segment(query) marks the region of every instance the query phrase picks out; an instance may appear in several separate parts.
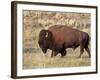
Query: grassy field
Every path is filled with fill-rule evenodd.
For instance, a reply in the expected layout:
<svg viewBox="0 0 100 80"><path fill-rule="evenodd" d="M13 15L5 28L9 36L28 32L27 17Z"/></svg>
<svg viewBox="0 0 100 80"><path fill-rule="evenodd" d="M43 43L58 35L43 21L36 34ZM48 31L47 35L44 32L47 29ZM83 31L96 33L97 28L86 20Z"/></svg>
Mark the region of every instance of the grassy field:
<svg viewBox="0 0 100 80"><path fill-rule="evenodd" d="M69 53L63 58L60 57L60 54L53 58L50 57L51 53L51 52L49 49L48 52L45 56L39 47L38 42L38 36L41 29L46 29L51 26L54 25L58 25L56 24L71 26L71 27L85 32L89 34L90 38L91 32L91 27L90 22L91 24L91 18L90 20L91 15L88 13L69 13L53 12L36 11L29 11L25 10L24 12L23 10L24 24L24 32L23 30L24 34L23 36L24 38L24 42L23 47L24 45L23 52L24 52L23 55L24 56L23 59L23 68L25 69L40 68L57 67L74 67L85 66L89 66L91 65L91 61L86 51L83 53L82 58L76 58L79 56L80 52L79 46L74 52L72 49L67 49L67 53ZM88 47L91 47L91 43L90 46Z"/></svg>
<svg viewBox="0 0 100 80"><path fill-rule="evenodd" d="M68 52L66 56L62 58L61 59L61 55L59 54L55 57L51 58L50 56L51 54L50 49L47 54L43 54L43 52L42 51L38 51L34 53L24 53L24 61L23 64L24 62L23 66L24 64L24 69L40 68L44 68L55 67L77 67L81 66L79 67L84 66L90 66L91 64L90 58L89 58L87 53L85 50L84 53L81 58L78 58L79 52L79 48L75 49L77 50L68 49L67 52ZM39 52L41 53L38 53Z"/></svg>
<svg viewBox="0 0 100 80"><path fill-rule="evenodd" d="M52 67L50 68L55 67L77 67L81 66L79 67L84 66L90 66L90 59L86 56L81 57L83 58L77 58L77 56L71 56L73 55L67 56L63 57L65 58L60 58L60 55L53 58L51 58L46 55L45 56L41 53L37 53L39 54L24 54L24 62L23 66L24 64L24 69L40 68L48 68Z"/></svg>

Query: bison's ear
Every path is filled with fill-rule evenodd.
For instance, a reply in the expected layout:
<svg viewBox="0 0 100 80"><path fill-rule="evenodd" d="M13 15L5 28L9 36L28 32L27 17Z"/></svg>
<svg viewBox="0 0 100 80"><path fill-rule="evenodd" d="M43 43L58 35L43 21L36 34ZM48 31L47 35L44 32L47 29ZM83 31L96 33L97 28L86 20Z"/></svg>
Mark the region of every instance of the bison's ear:
<svg viewBox="0 0 100 80"><path fill-rule="evenodd" d="M45 37L46 37L50 36L48 34L49 32L47 30Z"/></svg>

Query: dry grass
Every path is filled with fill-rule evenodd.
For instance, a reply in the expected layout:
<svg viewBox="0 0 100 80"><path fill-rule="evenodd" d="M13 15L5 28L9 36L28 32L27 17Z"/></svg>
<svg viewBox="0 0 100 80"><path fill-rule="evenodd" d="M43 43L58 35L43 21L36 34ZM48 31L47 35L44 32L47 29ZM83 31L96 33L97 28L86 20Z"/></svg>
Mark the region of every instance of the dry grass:
<svg viewBox="0 0 100 80"><path fill-rule="evenodd" d="M27 11L23 11L24 21L24 45L23 43L24 48L24 52L23 67L24 69L39 68L57 67L71 67L75 66L73 67L82 66L90 66L91 62L89 58L86 56L88 56L86 52L84 52L83 57L79 59L80 58L77 58L80 52L78 47L74 52L72 49L67 49L67 53L69 53L63 58L61 58L60 55L57 56L53 58L50 58L50 50L45 56L39 47L38 44L38 35L40 30L43 29L47 28L52 25L59 24L71 26L73 28L86 32L90 35L91 34L90 31L90 25L91 27L90 23L91 19L90 18L90 14L86 13L69 13L53 12L36 11L29 11L25 10Z"/></svg>
<svg viewBox="0 0 100 80"><path fill-rule="evenodd" d="M47 54L43 54L42 52L38 53L24 53L24 69L41 68L45 68L56 67L77 67L81 66L79 67L84 66L90 66L91 62L89 57L88 56L87 52L85 51L83 55L82 54L82 58L78 58L79 53L79 49L77 49L74 51L70 49L66 50L68 51L68 54L64 57L62 59L60 54L59 54L55 57L51 58L50 56L51 54L49 50Z"/></svg>

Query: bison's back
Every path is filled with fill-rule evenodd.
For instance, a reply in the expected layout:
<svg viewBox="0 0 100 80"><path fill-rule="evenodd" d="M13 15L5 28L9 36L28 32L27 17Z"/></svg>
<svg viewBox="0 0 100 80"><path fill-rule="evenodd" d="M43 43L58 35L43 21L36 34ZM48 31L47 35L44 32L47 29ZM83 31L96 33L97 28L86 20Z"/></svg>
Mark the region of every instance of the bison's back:
<svg viewBox="0 0 100 80"><path fill-rule="evenodd" d="M73 29L69 27L62 25L56 25L49 28L49 29L52 33L54 37L64 40L69 41L68 39L72 40L78 37L80 32L79 30Z"/></svg>
<svg viewBox="0 0 100 80"><path fill-rule="evenodd" d="M60 45L62 45L64 43L68 45L69 46L71 46L77 44L80 40L80 38L81 40L83 35L84 37L84 32L74 29L71 28L64 25L53 25L55 26L51 26L48 30L52 32L53 36L53 39L55 40L53 40L55 44Z"/></svg>

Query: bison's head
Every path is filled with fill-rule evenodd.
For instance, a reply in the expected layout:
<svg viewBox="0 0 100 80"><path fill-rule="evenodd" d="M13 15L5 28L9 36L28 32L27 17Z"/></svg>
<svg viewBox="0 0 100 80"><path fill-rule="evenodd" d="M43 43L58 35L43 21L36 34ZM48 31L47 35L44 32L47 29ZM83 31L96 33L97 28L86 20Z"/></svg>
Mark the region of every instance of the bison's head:
<svg viewBox="0 0 100 80"><path fill-rule="evenodd" d="M39 34L39 39L38 43L43 52L46 53L47 51L47 50L52 42L52 33L48 30L41 30Z"/></svg>

